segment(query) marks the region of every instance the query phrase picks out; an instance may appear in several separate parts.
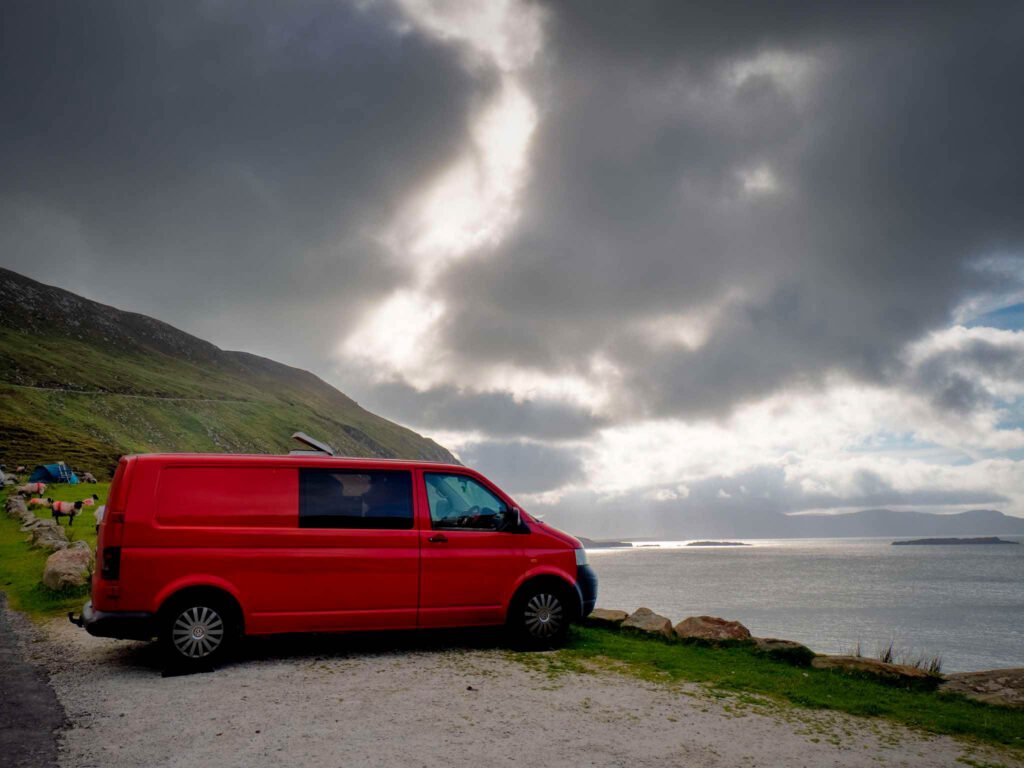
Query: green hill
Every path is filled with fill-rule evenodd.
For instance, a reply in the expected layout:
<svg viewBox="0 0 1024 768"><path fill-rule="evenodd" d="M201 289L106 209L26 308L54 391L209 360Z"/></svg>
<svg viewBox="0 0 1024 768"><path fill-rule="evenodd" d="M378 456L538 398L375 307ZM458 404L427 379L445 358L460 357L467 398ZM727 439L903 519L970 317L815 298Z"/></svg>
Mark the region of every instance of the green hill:
<svg viewBox="0 0 1024 768"><path fill-rule="evenodd" d="M187 451L282 453L293 447L288 436L300 429L330 443L342 455L454 460L449 452L431 440L364 410L358 404L311 373L247 353L226 351L152 318L124 312L0 268L0 461L9 465L59 460L107 477L121 454L136 452Z"/></svg>

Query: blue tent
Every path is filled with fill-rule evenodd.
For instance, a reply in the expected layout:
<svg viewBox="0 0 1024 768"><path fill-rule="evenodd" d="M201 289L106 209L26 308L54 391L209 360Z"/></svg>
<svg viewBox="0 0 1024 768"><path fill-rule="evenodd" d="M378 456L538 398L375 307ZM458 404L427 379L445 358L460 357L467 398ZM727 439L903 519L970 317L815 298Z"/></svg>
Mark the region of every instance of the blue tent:
<svg viewBox="0 0 1024 768"><path fill-rule="evenodd" d="M63 462L53 464L39 465L34 468L28 482L61 483L76 484L80 482L76 474L69 469Z"/></svg>

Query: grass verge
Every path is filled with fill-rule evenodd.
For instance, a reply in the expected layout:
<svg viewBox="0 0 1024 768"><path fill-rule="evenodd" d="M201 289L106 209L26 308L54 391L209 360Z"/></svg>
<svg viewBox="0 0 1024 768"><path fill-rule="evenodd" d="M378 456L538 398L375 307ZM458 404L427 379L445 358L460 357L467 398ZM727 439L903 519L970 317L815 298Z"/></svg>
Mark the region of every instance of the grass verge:
<svg viewBox="0 0 1024 768"><path fill-rule="evenodd" d="M959 696L900 689L869 679L853 677L834 671L792 666L765 658L745 646L715 647L667 642L601 628L574 627L569 645L551 658L557 670L585 671L597 667L657 682L690 682L703 684L713 692L767 697L777 702L868 717L877 717L929 732L967 738L1024 751L1024 710L1016 710L977 703Z"/></svg>
<svg viewBox="0 0 1024 768"><path fill-rule="evenodd" d="M58 592L49 589L41 583L43 569L50 552L28 547L29 535L20 531L20 522L7 516L2 508L9 492L4 490L0 495L0 590L6 592L10 607L24 612L35 618L45 618L62 615L68 611L79 611L88 597L89 587ZM95 493L101 498L97 504L105 504L110 483L97 484L53 485L47 488L46 496L58 500L71 501L81 499ZM70 541L82 540L95 547L95 520L92 508L84 508L70 528L65 522L64 527ZM49 510L42 508L34 510L38 518L47 519L50 514Z"/></svg>

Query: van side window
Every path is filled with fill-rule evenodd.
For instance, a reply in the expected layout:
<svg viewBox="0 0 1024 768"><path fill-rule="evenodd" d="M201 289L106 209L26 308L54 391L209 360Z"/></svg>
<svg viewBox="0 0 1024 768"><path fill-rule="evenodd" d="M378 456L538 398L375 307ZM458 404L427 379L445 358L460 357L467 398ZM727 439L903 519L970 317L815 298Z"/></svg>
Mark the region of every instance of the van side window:
<svg viewBox="0 0 1024 768"><path fill-rule="evenodd" d="M410 472L383 470L341 470L305 468L299 470L299 528L367 529L413 529L413 518L411 476Z"/></svg>
<svg viewBox="0 0 1024 768"><path fill-rule="evenodd" d="M433 473L424 474L433 530L502 530L508 517L508 506L482 485L473 479L462 475Z"/></svg>

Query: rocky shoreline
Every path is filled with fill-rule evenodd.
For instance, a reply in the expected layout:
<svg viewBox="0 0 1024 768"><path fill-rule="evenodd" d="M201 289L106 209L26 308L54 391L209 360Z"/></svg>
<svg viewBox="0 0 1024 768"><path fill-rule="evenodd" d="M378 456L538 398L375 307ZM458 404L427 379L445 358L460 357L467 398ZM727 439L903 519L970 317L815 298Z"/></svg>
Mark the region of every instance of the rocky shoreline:
<svg viewBox="0 0 1024 768"><path fill-rule="evenodd" d="M622 610L597 608L587 617L586 622L591 626L646 635L672 642L703 643L713 645L745 644L769 658L794 665L833 670L845 674L870 677L897 687L934 691L944 694L957 694L982 703L1015 708L1024 708L1024 668L990 670L946 675L913 665L898 664L856 655L836 655L818 654L802 644L791 640L754 637L742 623L709 616L690 616L675 624L667 617L658 614L645 606L630 613Z"/></svg>

